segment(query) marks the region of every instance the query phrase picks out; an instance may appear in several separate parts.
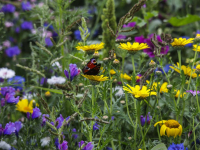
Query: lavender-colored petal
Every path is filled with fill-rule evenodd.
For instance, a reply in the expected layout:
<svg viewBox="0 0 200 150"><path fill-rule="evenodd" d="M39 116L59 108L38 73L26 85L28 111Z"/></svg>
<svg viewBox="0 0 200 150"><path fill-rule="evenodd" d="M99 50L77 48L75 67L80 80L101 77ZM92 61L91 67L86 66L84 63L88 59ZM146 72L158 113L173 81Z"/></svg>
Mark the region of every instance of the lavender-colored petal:
<svg viewBox="0 0 200 150"><path fill-rule="evenodd" d="M36 107L36 108L33 109L32 118L32 119L39 118L42 114L40 111L40 109Z"/></svg>
<svg viewBox="0 0 200 150"><path fill-rule="evenodd" d="M66 76L69 80L69 74L67 70L64 70L65 77Z"/></svg>
<svg viewBox="0 0 200 150"><path fill-rule="evenodd" d="M14 123L10 122L8 123L7 123L5 127L4 132L5 135L9 135L15 132L16 128Z"/></svg>
<svg viewBox="0 0 200 150"><path fill-rule="evenodd" d="M89 142L84 148L84 150L92 150L94 146L93 147L92 142Z"/></svg>
<svg viewBox="0 0 200 150"><path fill-rule="evenodd" d="M56 121L58 121L58 125L57 128L60 128L61 127L64 120L63 116L62 115L62 114L59 115L61 116L57 118Z"/></svg>
<svg viewBox="0 0 200 150"><path fill-rule="evenodd" d="M68 150L68 144L67 146L68 142L67 141L63 141L63 143L61 144L59 144L58 149L61 150Z"/></svg>
<svg viewBox="0 0 200 150"><path fill-rule="evenodd" d="M19 132L22 127L22 123L20 121L16 121L15 124L16 132Z"/></svg>
<svg viewBox="0 0 200 150"><path fill-rule="evenodd" d="M142 114L140 117L142 127L145 123L145 116L144 118Z"/></svg>

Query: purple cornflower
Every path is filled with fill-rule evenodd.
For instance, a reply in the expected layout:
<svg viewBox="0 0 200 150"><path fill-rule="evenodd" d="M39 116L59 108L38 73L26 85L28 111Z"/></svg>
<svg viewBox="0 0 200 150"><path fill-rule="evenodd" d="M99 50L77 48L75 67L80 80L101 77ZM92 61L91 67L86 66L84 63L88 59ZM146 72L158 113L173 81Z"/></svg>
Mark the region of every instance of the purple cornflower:
<svg viewBox="0 0 200 150"><path fill-rule="evenodd" d="M62 115L62 114L59 115L61 116L57 118L56 121L58 121L58 125L57 128L59 129L61 127L64 120L63 116Z"/></svg>
<svg viewBox="0 0 200 150"><path fill-rule="evenodd" d="M188 148L185 149L183 143L177 144L172 143L168 148L168 150L188 150Z"/></svg>
<svg viewBox="0 0 200 150"><path fill-rule="evenodd" d="M126 36L124 35L118 35L119 36L115 39L121 40L119 39L126 39Z"/></svg>
<svg viewBox="0 0 200 150"><path fill-rule="evenodd" d="M47 82L47 78L42 77L40 80L40 85L46 84Z"/></svg>
<svg viewBox="0 0 200 150"><path fill-rule="evenodd" d="M0 136L3 135L4 129L2 126L2 124L0 124Z"/></svg>
<svg viewBox="0 0 200 150"><path fill-rule="evenodd" d="M32 30L33 29L33 25L32 22L26 21L25 21L21 24L21 28L24 30Z"/></svg>
<svg viewBox="0 0 200 150"><path fill-rule="evenodd" d="M5 50L6 54L8 57L12 57L20 54L21 51L18 46L13 46L15 47L10 47Z"/></svg>
<svg viewBox="0 0 200 150"><path fill-rule="evenodd" d="M200 91L199 91L187 90L189 91L185 91L190 93L194 96L197 96L195 95L200 93Z"/></svg>
<svg viewBox="0 0 200 150"><path fill-rule="evenodd" d="M13 133L14 131L15 133L16 128L14 123L10 122L8 123L7 123L5 127L4 132L5 135L9 135Z"/></svg>
<svg viewBox="0 0 200 150"><path fill-rule="evenodd" d="M97 121L93 126L93 130L99 130L100 125L98 125Z"/></svg>
<svg viewBox="0 0 200 150"><path fill-rule="evenodd" d="M33 110L32 117L32 119L38 118L43 114L41 113L39 108L35 107Z"/></svg>
<svg viewBox="0 0 200 150"><path fill-rule="evenodd" d="M7 93L5 97L5 101L8 103L13 103L17 104L19 100L19 96L15 98L14 95L13 95L9 93Z"/></svg>
<svg viewBox="0 0 200 150"><path fill-rule="evenodd" d="M93 146L92 142L90 142L82 149L85 150L92 150L94 146Z"/></svg>
<svg viewBox="0 0 200 150"><path fill-rule="evenodd" d="M136 23L135 22L131 22L129 23L126 25L127 24L123 25L123 28L132 27L130 28L135 27Z"/></svg>
<svg viewBox="0 0 200 150"><path fill-rule="evenodd" d="M63 143L61 144L59 144L58 149L61 150L68 150L68 144L67 146L68 142L67 141L63 141Z"/></svg>
<svg viewBox="0 0 200 150"><path fill-rule="evenodd" d="M143 36L135 37L135 42L142 43L147 43L150 48L144 49L143 52L144 52L150 57L155 57L154 53L154 49L155 47L151 41L151 39L153 36L153 34L149 35L149 36L146 40ZM163 55L167 54L167 53L169 50L169 46L164 46L166 47L162 47L161 50L160 54L164 54ZM157 40L160 42L162 42L161 38L158 34L157 36Z"/></svg>
<svg viewBox="0 0 200 150"><path fill-rule="evenodd" d="M50 38L48 36L47 38L46 36L45 41L47 47L52 47L53 45L53 44Z"/></svg>
<svg viewBox="0 0 200 150"><path fill-rule="evenodd" d="M74 77L78 75L80 72L80 70L78 69L76 64L70 64L69 66L70 74L69 76L69 72L66 70L64 70L64 72L65 76L69 79L70 77L70 81L72 81Z"/></svg>
<svg viewBox="0 0 200 150"><path fill-rule="evenodd" d="M12 86L17 90L18 90L22 91L23 87L23 83L25 82L25 78L20 76L14 76L13 78L9 78L8 81L8 83L12 83L13 85Z"/></svg>
<svg viewBox="0 0 200 150"><path fill-rule="evenodd" d="M152 116L150 116L150 112L148 112L147 116L143 117L143 116L142 114L140 118L141 120L141 125L143 126L145 123L146 121L149 125L151 120L152 120Z"/></svg>
<svg viewBox="0 0 200 150"><path fill-rule="evenodd" d="M15 6L11 4L7 4L3 6L1 10L5 13L11 13L15 12Z"/></svg>
<svg viewBox="0 0 200 150"><path fill-rule="evenodd" d="M80 141L82 142L78 142L79 149L84 143L84 141Z"/></svg>
<svg viewBox="0 0 200 150"><path fill-rule="evenodd" d="M44 126L46 124L47 118L46 120L45 116L48 117L49 117L49 114L43 114L42 117L42 124L40 125Z"/></svg>
<svg viewBox="0 0 200 150"><path fill-rule="evenodd" d="M76 139L78 138L78 134L72 134L72 136L75 140ZM74 128L73 127L72 132L76 132L76 129Z"/></svg>
<svg viewBox="0 0 200 150"><path fill-rule="evenodd" d="M21 5L23 11L28 11L32 9L31 3L29 2L22 2Z"/></svg>
<svg viewBox="0 0 200 150"><path fill-rule="evenodd" d="M20 121L16 121L15 124L15 129L16 127L15 133L18 138L18 133L22 127L22 123Z"/></svg>

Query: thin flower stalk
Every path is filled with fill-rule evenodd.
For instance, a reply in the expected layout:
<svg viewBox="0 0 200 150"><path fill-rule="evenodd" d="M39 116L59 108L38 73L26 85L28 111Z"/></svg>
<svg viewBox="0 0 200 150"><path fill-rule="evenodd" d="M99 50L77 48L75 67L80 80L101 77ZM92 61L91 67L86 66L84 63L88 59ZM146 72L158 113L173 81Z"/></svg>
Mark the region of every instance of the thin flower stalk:
<svg viewBox="0 0 200 150"><path fill-rule="evenodd" d="M193 136L195 145L195 149L197 149L196 144L196 143L195 130L192 132ZM194 116L193 118L193 130L194 128Z"/></svg>
<svg viewBox="0 0 200 150"><path fill-rule="evenodd" d="M198 77L200 76L197 76L196 81L196 98L198 111L199 113L199 106L198 95L197 91L198 93L197 89L198 85Z"/></svg>
<svg viewBox="0 0 200 150"><path fill-rule="evenodd" d="M135 78L136 74L135 69L134 56L135 55L131 55L132 61L133 71L132 80L133 86L135 83Z"/></svg>

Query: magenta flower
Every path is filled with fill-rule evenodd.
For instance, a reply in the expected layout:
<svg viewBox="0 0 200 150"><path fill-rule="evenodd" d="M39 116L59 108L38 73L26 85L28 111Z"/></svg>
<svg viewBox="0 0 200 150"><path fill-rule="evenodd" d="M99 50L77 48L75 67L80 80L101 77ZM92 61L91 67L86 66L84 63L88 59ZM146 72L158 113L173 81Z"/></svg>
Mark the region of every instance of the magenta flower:
<svg viewBox="0 0 200 150"><path fill-rule="evenodd" d="M2 126L2 124L0 124L0 136L3 135L4 129Z"/></svg>
<svg viewBox="0 0 200 150"><path fill-rule="evenodd" d="M58 149L61 150L68 150L68 144L67 146L68 142L67 141L63 141L63 143L61 144L59 144Z"/></svg>
<svg viewBox="0 0 200 150"><path fill-rule="evenodd" d="M154 53L154 49L155 47L151 41L151 38L153 38L153 34L151 34L151 36L150 34L146 40L143 36L135 37L135 42L142 43L147 43L150 48L144 49L143 52L144 52L150 57L155 57ZM162 47L161 50L160 54L164 54L163 55L167 54L169 50L169 46L164 46L166 47ZM157 36L157 40L160 42L162 42L161 38L158 34Z"/></svg>
<svg viewBox="0 0 200 150"><path fill-rule="evenodd" d="M41 113L39 108L35 107L33 110L32 117L32 119L38 118L43 114Z"/></svg>
<svg viewBox="0 0 200 150"><path fill-rule="evenodd" d="M137 83L141 81L140 80L142 76L143 75L139 74L136 76L136 81Z"/></svg>
<svg viewBox="0 0 200 150"><path fill-rule="evenodd" d="M66 70L64 70L64 73L67 78L71 80L69 81L72 81L74 77L78 75L80 72L80 70L78 69L76 64L70 64L69 67L70 72L69 72Z"/></svg>
<svg viewBox="0 0 200 150"><path fill-rule="evenodd" d="M150 112L148 112L147 116L143 117L143 116L142 114L140 118L141 120L141 125L143 126L145 123L146 121L149 125L151 120L152 120L152 116L150 116Z"/></svg>
<svg viewBox="0 0 200 150"><path fill-rule="evenodd" d="M185 91L190 93L194 96L197 96L195 95L200 93L200 91L196 91L188 90L190 91Z"/></svg>
<svg viewBox="0 0 200 150"><path fill-rule="evenodd" d="M131 22L129 23L126 25L127 24L123 25L123 28L131 27L129 28L135 27L136 23L135 22Z"/></svg>
<svg viewBox="0 0 200 150"><path fill-rule="evenodd" d="M117 35L119 36L115 39L121 40L122 39L126 39L126 36L124 35Z"/></svg>

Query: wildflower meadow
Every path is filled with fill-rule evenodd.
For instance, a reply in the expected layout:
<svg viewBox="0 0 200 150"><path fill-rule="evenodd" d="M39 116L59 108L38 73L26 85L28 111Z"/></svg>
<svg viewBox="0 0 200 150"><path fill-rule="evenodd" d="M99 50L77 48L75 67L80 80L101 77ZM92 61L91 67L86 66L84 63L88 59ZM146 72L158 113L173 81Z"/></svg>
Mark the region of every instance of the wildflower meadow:
<svg viewBox="0 0 200 150"><path fill-rule="evenodd" d="M200 0L194 0L0 0L0 149L5 150L200 150Z"/></svg>

